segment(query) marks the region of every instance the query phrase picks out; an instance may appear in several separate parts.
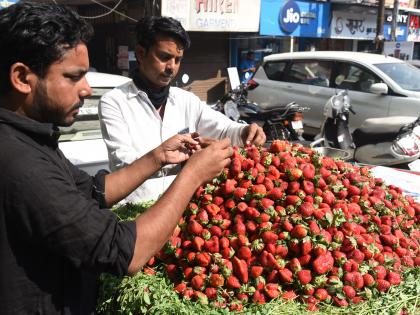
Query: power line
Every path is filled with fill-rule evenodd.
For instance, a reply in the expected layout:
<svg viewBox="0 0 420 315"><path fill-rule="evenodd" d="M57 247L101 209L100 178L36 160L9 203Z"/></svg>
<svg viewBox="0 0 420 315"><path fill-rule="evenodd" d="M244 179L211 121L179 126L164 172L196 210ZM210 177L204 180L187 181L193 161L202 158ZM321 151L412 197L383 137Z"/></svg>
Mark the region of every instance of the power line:
<svg viewBox="0 0 420 315"><path fill-rule="evenodd" d="M109 11L103 14L95 16L81 16L82 18L89 19L95 19L104 17L112 13L114 13L124 17L131 20L135 22L138 22L138 20L128 16L121 12L115 9L122 3L123 0L119 0L119 2L112 8L106 5L95 0L90 0L91 2L99 5L109 10ZM52 0L55 4L59 4L55 1L57 0Z"/></svg>

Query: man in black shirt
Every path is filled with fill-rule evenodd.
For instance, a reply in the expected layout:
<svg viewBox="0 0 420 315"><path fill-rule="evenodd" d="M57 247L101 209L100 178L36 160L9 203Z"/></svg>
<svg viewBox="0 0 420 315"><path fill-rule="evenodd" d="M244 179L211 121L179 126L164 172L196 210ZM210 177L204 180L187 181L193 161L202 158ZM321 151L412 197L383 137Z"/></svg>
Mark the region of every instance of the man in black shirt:
<svg viewBox="0 0 420 315"><path fill-rule="evenodd" d="M188 135L176 135L125 168L110 174L101 172L92 178L74 166L64 157L57 144L58 132L57 126L67 126L73 123L84 98L92 93L85 76L89 66L87 43L92 34L92 28L73 11L56 5L33 3L23 1L0 11L0 144L0 314L88 314L94 311L98 275L104 271L119 275L136 273L152 255L158 251L170 235L192 195L199 185L217 175L229 162L232 151L229 140L216 141L199 151L205 145ZM165 194L147 211L133 222L118 222L115 214L106 209L126 196L162 166L168 163L179 163L188 160L180 174Z"/></svg>

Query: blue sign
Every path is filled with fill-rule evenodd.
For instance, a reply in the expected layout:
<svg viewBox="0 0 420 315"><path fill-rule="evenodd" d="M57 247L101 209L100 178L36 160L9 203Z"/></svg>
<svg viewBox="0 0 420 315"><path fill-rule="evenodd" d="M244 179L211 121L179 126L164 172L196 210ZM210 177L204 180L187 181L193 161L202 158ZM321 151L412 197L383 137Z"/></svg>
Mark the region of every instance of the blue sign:
<svg viewBox="0 0 420 315"><path fill-rule="evenodd" d="M407 41L408 31L408 29L406 25L397 25L396 30L396 41ZM391 41L391 34L392 26L389 24L384 24L384 29L383 31L385 40Z"/></svg>
<svg viewBox="0 0 420 315"><path fill-rule="evenodd" d="M2 9L14 4L20 1L18 0L0 0L0 9Z"/></svg>
<svg viewBox="0 0 420 315"><path fill-rule="evenodd" d="M260 35L272 35L304 37L328 37L328 31L330 15L330 3L318 2L308 2L291 0L287 1L269 0L261 0Z"/></svg>

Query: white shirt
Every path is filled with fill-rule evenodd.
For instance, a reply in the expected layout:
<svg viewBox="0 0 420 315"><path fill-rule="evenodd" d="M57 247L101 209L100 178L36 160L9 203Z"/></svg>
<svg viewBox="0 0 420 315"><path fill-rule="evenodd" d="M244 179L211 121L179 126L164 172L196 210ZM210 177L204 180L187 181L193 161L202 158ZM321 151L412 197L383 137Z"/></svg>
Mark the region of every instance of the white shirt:
<svg viewBox="0 0 420 315"><path fill-rule="evenodd" d="M192 93L175 87L170 87L163 120L145 93L137 88L134 83L130 81L104 94L99 102L99 115L103 137L107 147L111 171L124 167L158 146L173 135L180 133L189 133L197 131L200 135L220 139L229 137L234 145L242 145L241 132L246 125L234 122L221 113L212 109ZM169 187L180 169L180 165L167 165L146 181L125 199L129 202L135 202L156 199Z"/></svg>

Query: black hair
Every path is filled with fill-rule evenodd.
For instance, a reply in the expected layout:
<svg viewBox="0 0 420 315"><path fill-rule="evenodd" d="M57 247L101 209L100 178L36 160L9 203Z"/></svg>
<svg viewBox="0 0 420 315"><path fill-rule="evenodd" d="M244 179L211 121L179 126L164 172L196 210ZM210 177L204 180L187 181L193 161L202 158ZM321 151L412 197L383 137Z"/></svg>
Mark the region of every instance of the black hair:
<svg viewBox="0 0 420 315"><path fill-rule="evenodd" d="M74 11L66 7L53 4L35 2L31 2L23 0L0 11L0 93L3 94L9 92L11 88L9 77L10 67L17 62L21 62L27 66L36 74L42 78L46 76L49 66L53 63L61 59L66 52L81 43L87 44L93 36L93 29L91 25L83 19Z"/></svg>
<svg viewBox="0 0 420 315"><path fill-rule="evenodd" d="M178 41L182 46L184 50L190 48L190 39L188 34L183 27L180 22L170 17L147 16L138 21L136 26L136 30L137 44L143 47L148 51L150 47L154 44L158 35L165 35L173 38Z"/></svg>

